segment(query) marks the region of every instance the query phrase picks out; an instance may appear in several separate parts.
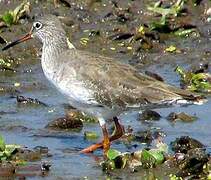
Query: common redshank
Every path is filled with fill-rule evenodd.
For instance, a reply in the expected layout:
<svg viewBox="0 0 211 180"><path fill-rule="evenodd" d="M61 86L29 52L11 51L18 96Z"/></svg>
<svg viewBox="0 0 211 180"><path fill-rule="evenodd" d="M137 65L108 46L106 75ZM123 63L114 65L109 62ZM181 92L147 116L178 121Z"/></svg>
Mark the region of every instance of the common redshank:
<svg viewBox="0 0 211 180"><path fill-rule="evenodd" d="M187 103L199 103L203 101L202 97L194 93L177 88L140 73L130 65L121 63L111 58L89 52L76 49L69 41L63 28L61 23L57 17L52 15L47 15L40 18L34 22L29 33L15 41L10 43L1 50L5 50L19 43L34 38L36 38L43 43L41 62L43 71L48 80L54 84L58 90L66 96L70 104L79 110L97 118L102 129L103 134L103 138L102 142L91 146L83 150L85 153L94 151L98 148L103 147L105 154L110 147L110 142L121 137L123 133L123 127L119 122L117 117L123 112L131 108L144 108L148 106L155 105ZM109 136L106 126L106 120L113 119L115 123L116 130L113 136Z"/></svg>

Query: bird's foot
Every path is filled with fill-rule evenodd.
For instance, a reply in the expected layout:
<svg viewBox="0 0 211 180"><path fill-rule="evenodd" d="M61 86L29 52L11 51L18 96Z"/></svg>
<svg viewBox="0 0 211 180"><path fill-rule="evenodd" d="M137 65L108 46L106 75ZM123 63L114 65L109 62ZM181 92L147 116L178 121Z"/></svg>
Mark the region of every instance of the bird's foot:
<svg viewBox="0 0 211 180"><path fill-rule="evenodd" d="M103 148L104 150L104 155L106 154L110 147L110 143L115 140L120 138L124 133L125 132L124 130L124 126L120 124L117 118L115 116L114 121L115 125L115 129L113 135L111 137L107 138L106 132L102 133L104 134L104 140L101 142L90 146L80 151L82 153L91 153L96 150L100 148ZM105 131L104 129L103 131Z"/></svg>
<svg viewBox="0 0 211 180"><path fill-rule="evenodd" d="M100 143L94 144L88 147L83 149L83 150L80 151L80 153L91 153L96 150L96 149L101 148L103 147L103 143L102 142Z"/></svg>
<svg viewBox="0 0 211 180"><path fill-rule="evenodd" d="M95 144L92 145L80 151L80 153L91 153L96 150L100 148L103 148L104 154L108 154L107 153L110 147L110 140L108 139L104 139L103 142L102 142Z"/></svg>

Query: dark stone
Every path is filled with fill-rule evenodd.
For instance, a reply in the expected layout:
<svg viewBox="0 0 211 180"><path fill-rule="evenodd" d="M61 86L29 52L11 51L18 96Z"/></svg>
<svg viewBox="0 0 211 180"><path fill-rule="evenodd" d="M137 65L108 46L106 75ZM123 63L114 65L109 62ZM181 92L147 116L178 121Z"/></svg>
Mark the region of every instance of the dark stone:
<svg viewBox="0 0 211 180"><path fill-rule="evenodd" d="M197 117L189 115L183 112L179 113L172 112L167 116L167 120L172 121L180 120L186 122L191 122L197 119Z"/></svg>
<svg viewBox="0 0 211 180"><path fill-rule="evenodd" d="M10 164L12 163L6 162L2 162L4 163L0 163L0 177L3 177L1 178L6 177L12 177L13 176L15 172L15 168L14 165Z"/></svg>
<svg viewBox="0 0 211 180"><path fill-rule="evenodd" d="M202 143L197 140L192 138L188 136L181 136L180 138L176 138L176 140L172 142L171 143L172 150L176 153L184 153L186 154L189 150L197 148L202 148L205 146Z"/></svg>
<svg viewBox="0 0 211 180"><path fill-rule="evenodd" d="M129 33L120 33L113 35L109 37L111 40L125 40L130 38L135 34Z"/></svg>
<svg viewBox="0 0 211 180"><path fill-rule="evenodd" d="M164 82L164 80L159 74L149 71L145 71L145 74L159 81Z"/></svg>
<svg viewBox="0 0 211 180"><path fill-rule="evenodd" d="M37 146L33 148L35 149L33 150L37 151L41 154L47 154L48 152L48 147L42 146Z"/></svg>
<svg viewBox="0 0 211 180"><path fill-rule="evenodd" d="M205 149L199 148L195 148L197 149L193 149L189 150L182 161L180 161L179 165L179 169L180 169L178 173L177 174L178 176L183 177L187 176L194 175L194 177L198 177L197 176L195 176L203 173L203 168L205 164L209 161L209 156L205 151Z"/></svg>
<svg viewBox="0 0 211 180"><path fill-rule="evenodd" d="M81 113L77 111L73 110L67 114L66 117L59 118L49 123L46 127L51 129L58 130L65 129L69 129L82 128L83 126L82 119L81 121L82 116L81 118Z"/></svg>
<svg viewBox="0 0 211 180"><path fill-rule="evenodd" d="M21 159L26 161L30 161L41 160L41 156L40 152L36 151L34 151L27 149L17 149L17 151L14 156L13 158L18 159L16 158Z"/></svg>
<svg viewBox="0 0 211 180"><path fill-rule="evenodd" d="M17 96L17 98L16 98L18 103L25 104L33 104L46 106L48 105L42 102L37 99L30 98L22 96Z"/></svg>
<svg viewBox="0 0 211 180"><path fill-rule="evenodd" d="M196 63L192 65L191 64L190 71L193 72L194 74L201 73L207 73L209 68L209 63L207 62L198 62Z"/></svg>
<svg viewBox="0 0 211 180"><path fill-rule="evenodd" d="M141 143L145 143L150 144L152 142L153 138L153 136L151 132L149 131L141 131L143 132L138 132L137 136L136 134L135 136L135 140Z"/></svg>
<svg viewBox="0 0 211 180"><path fill-rule="evenodd" d="M52 165L47 162L43 162L41 165L41 170L44 171L49 171L51 166Z"/></svg>
<svg viewBox="0 0 211 180"><path fill-rule="evenodd" d="M161 116L160 114L155 111L149 110L144 110L142 113L141 115L140 113L139 120L143 121L147 121L145 120L150 121L154 121L152 120L156 121L160 120Z"/></svg>

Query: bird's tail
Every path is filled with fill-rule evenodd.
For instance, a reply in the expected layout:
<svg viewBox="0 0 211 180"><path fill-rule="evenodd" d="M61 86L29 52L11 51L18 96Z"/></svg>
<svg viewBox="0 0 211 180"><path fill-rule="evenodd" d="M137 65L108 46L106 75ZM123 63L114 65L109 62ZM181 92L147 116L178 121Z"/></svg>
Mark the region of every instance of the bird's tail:
<svg viewBox="0 0 211 180"><path fill-rule="evenodd" d="M208 101L207 100L204 96L198 94L187 90L181 89L171 86L167 87L173 92L178 95L181 96L181 100L180 98L176 100L176 103L179 104L194 104L201 105Z"/></svg>

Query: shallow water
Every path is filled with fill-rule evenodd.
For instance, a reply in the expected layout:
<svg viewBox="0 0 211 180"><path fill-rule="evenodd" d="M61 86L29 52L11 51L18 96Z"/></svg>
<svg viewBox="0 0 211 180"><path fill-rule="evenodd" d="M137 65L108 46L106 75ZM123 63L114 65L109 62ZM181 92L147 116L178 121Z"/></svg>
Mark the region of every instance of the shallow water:
<svg viewBox="0 0 211 180"><path fill-rule="evenodd" d="M101 136L101 132L98 124L85 124L82 130L78 132L74 131L51 131L45 128L48 123L53 120L64 115L64 104L67 103L64 97L47 81L42 72L39 60L34 51L39 52L37 47L40 47L39 42L31 41L14 48L4 53L4 55L16 57L21 57L20 63L17 68L17 73L8 72L0 72L0 86L12 89L12 91L0 92L0 129L1 133L5 138L7 143L16 144L21 144L31 148L38 146L47 146L50 152L53 156L44 160L50 161L52 165L49 175L42 179L80 179L87 177L90 179L103 179L107 177L102 171L96 158L102 158L102 151L98 151L92 155L77 154L79 150L99 140L93 141L84 140L84 131L94 131ZM125 127L131 125L135 132L151 129L159 129L164 132L166 136L164 141L168 144L176 138L182 136L190 136L198 140L208 147L211 147L210 135L211 123L210 115L211 99L208 96L208 102L202 106L192 105L185 107L173 107L154 109L162 115L161 120L148 123L143 123L137 120L139 112L128 112L121 115L121 120ZM149 70L158 73L164 78L166 82L179 86L179 78L173 70L178 64L186 68L199 61L209 61L210 57L205 57L204 52L210 50L210 40L207 31L211 26L198 21L201 28L205 35L199 38L174 38L165 42L167 44L174 44L178 47L186 50L186 53L178 54L167 54L162 51L146 52L148 62L144 65L139 61L136 65L140 71ZM80 38L84 36L83 30L90 27L95 28L103 24L94 25L88 22L87 24L81 24L81 28L77 32L73 29L67 29L71 32L75 31L72 40L77 47L91 51L107 54L120 59L124 62L129 62L131 55L124 55L109 50L102 52L100 48L104 41L95 41L84 48L79 42ZM178 121L175 123L171 123L164 118L171 112L184 112L199 117L196 121L190 123L186 123ZM165 177L159 170L155 169L154 170L132 173L121 171L114 172L113 177L117 177L137 179L141 177L146 177L151 173L155 173L155 175ZM18 104L13 96L17 94L24 96L38 99L48 105L48 107L23 105ZM4 37L9 41L26 32L24 25L18 25L10 28L11 32L6 31L0 35ZM133 151L145 147L145 145L134 142L138 145L137 149L129 148L120 140L112 144L113 147L121 151ZM63 11L69 15L72 13L63 7L58 12L64 15ZM37 9L41 9L40 5L35 4L32 14ZM9 5L0 4L9 8L16 7L13 3ZM96 21L99 17L95 15L91 16L91 20ZM13 85L17 82L21 84L19 88ZM51 3L47 11L54 7ZM112 43L103 45L108 48ZM40 177L33 177L30 179L41 179ZM15 32L15 28L23 28ZM14 89L20 91L14 93ZM72 12L74 16L78 13ZM38 45L35 49L34 44ZM26 73L27 70L32 72ZM138 66L140 62L141 66Z"/></svg>

